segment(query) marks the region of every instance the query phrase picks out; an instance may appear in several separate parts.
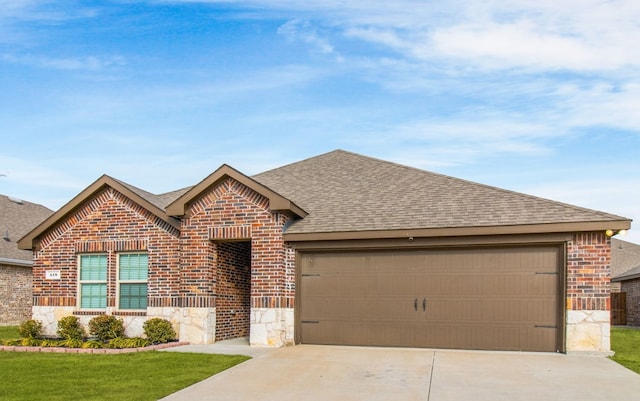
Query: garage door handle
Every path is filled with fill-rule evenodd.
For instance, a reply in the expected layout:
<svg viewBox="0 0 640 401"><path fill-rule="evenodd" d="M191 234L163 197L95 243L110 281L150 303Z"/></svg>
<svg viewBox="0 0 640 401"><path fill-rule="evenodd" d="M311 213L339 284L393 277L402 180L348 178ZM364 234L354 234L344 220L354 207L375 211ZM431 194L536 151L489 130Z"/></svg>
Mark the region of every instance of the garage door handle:
<svg viewBox="0 0 640 401"><path fill-rule="evenodd" d="M423 310L424 311L426 311L426 307L427 303L426 298L423 298L423 304L422 302Z"/></svg>
<svg viewBox="0 0 640 401"><path fill-rule="evenodd" d="M414 310L417 311L418 309L418 301L417 297L414 301Z"/></svg>

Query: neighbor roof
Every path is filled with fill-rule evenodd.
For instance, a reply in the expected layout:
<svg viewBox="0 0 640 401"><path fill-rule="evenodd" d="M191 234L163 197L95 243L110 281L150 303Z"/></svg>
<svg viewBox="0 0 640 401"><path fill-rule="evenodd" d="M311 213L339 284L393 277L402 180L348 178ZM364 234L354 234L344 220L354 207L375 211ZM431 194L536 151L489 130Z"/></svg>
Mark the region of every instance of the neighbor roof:
<svg viewBox="0 0 640 401"><path fill-rule="evenodd" d="M300 239L305 235L324 233L351 232L355 234L364 232L395 235L403 231L424 230L436 235L460 233L462 228L467 234L550 232L563 232L630 228L630 220L623 217L497 188L368 157L340 150L325 154L255 175L254 179L293 201L310 214L294 223L285 230L289 240Z"/></svg>
<svg viewBox="0 0 640 401"><path fill-rule="evenodd" d="M623 281L640 277L640 245L614 238L611 244L611 276L613 282Z"/></svg>
<svg viewBox="0 0 640 401"><path fill-rule="evenodd" d="M41 205L21 200L16 198L0 195L0 233L2 238L0 238L0 264L12 264L30 266L33 258L33 252L19 249L17 245L18 240L52 214L53 211Z"/></svg>

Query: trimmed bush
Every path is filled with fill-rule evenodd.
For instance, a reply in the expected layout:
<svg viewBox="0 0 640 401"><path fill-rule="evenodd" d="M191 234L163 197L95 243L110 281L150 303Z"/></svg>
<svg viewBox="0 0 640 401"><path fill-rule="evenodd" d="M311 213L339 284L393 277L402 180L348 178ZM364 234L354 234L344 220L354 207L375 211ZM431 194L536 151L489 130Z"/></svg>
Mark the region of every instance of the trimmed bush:
<svg viewBox="0 0 640 401"><path fill-rule="evenodd" d="M24 322L20 324L19 329L19 333L21 337L26 338L35 339L41 337L42 331L43 330L42 323L39 321L31 319Z"/></svg>
<svg viewBox="0 0 640 401"><path fill-rule="evenodd" d="M175 339L176 338L176 334L171 324L168 320L160 318L153 318L146 321L143 325L144 332L147 338L151 344L157 344L166 343Z"/></svg>
<svg viewBox="0 0 640 401"><path fill-rule="evenodd" d="M90 334L95 336L98 340L105 343L112 339L120 337L124 337L124 325L122 319L118 319L113 316L103 315L92 318L89 322L89 330Z"/></svg>
<svg viewBox="0 0 640 401"><path fill-rule="evenodd" d="M81 343L86 334L84 329L76 316L66 316L58 321L57 335L68 341L70 343L76 343L75 339Z"/></svg>

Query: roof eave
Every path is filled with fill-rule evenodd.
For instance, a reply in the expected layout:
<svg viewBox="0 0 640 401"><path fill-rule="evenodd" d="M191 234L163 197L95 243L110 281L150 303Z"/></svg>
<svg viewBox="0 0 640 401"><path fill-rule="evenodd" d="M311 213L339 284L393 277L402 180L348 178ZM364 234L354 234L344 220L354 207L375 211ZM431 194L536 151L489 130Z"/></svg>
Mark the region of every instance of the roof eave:
<svg viewBox="0 0 640 401"><path fill-rule="evenodd" d="M470 236L527 234L548 233L589 232L611 230L629 230L632 220L620 220L617 221L579 222L569 223L554 223L519 225L438 228L381 230L359 231L325 232L291 233L284 233L284 240L288 242L307 241L340 240L365 239L379 239L419 237L437 237Z"/></svg>
<svg viewBox="0 0 640 401"><path fill-rule="evenodd" d="M168 215L173 216L185 216L187 205L201 194L217 184L227 177L234 179L252 190L265 197L269 200L270 209L275 212L281 212L293 215L302 218L307 217L307 212L295 204L295 203L249 177L223 163L223 165L203 180L177 199L167 206L166 210Z"/></svg>
<svg viewBox="0 0 640 401"><path fill-rule="evenodd" d="M176 220L168 215L162 210L137 194L118 181L106 175L103 175L70 201L19 240L18 245L18 249L28 250L33 249L34 245L33 241L47 230L66 218L77 210L89 198L106 187L110 187L123 194L146 209L153 214L169 224L176 229L180 230L180 223Z"/></svg>
<svg viewBox="0 0 640 401"><path fill-rule="evenodd" d="M9 258L0 257L0 264L12 265L26 267L31 267L33 266L33 262L34 261Z"/></svg>

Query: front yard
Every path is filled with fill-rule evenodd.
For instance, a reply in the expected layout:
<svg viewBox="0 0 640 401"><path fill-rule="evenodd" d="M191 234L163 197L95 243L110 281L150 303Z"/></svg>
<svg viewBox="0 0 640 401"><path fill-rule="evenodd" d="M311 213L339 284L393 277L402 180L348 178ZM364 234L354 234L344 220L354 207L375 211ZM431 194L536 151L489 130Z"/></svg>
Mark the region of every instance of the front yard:
<svg viewBox="0 0 640 401"><path fill-rule="evenodd" d="M220 355L149 351L111 355L13 352L0 352L0 369L2 373L2 384L0 384L0 400L29 400L33 399L62 400L76 399L81 400L156 400L229 368L248 359L244 356ZM0 339L12 339L19 338L17 327L0 327Z"/></svg>

